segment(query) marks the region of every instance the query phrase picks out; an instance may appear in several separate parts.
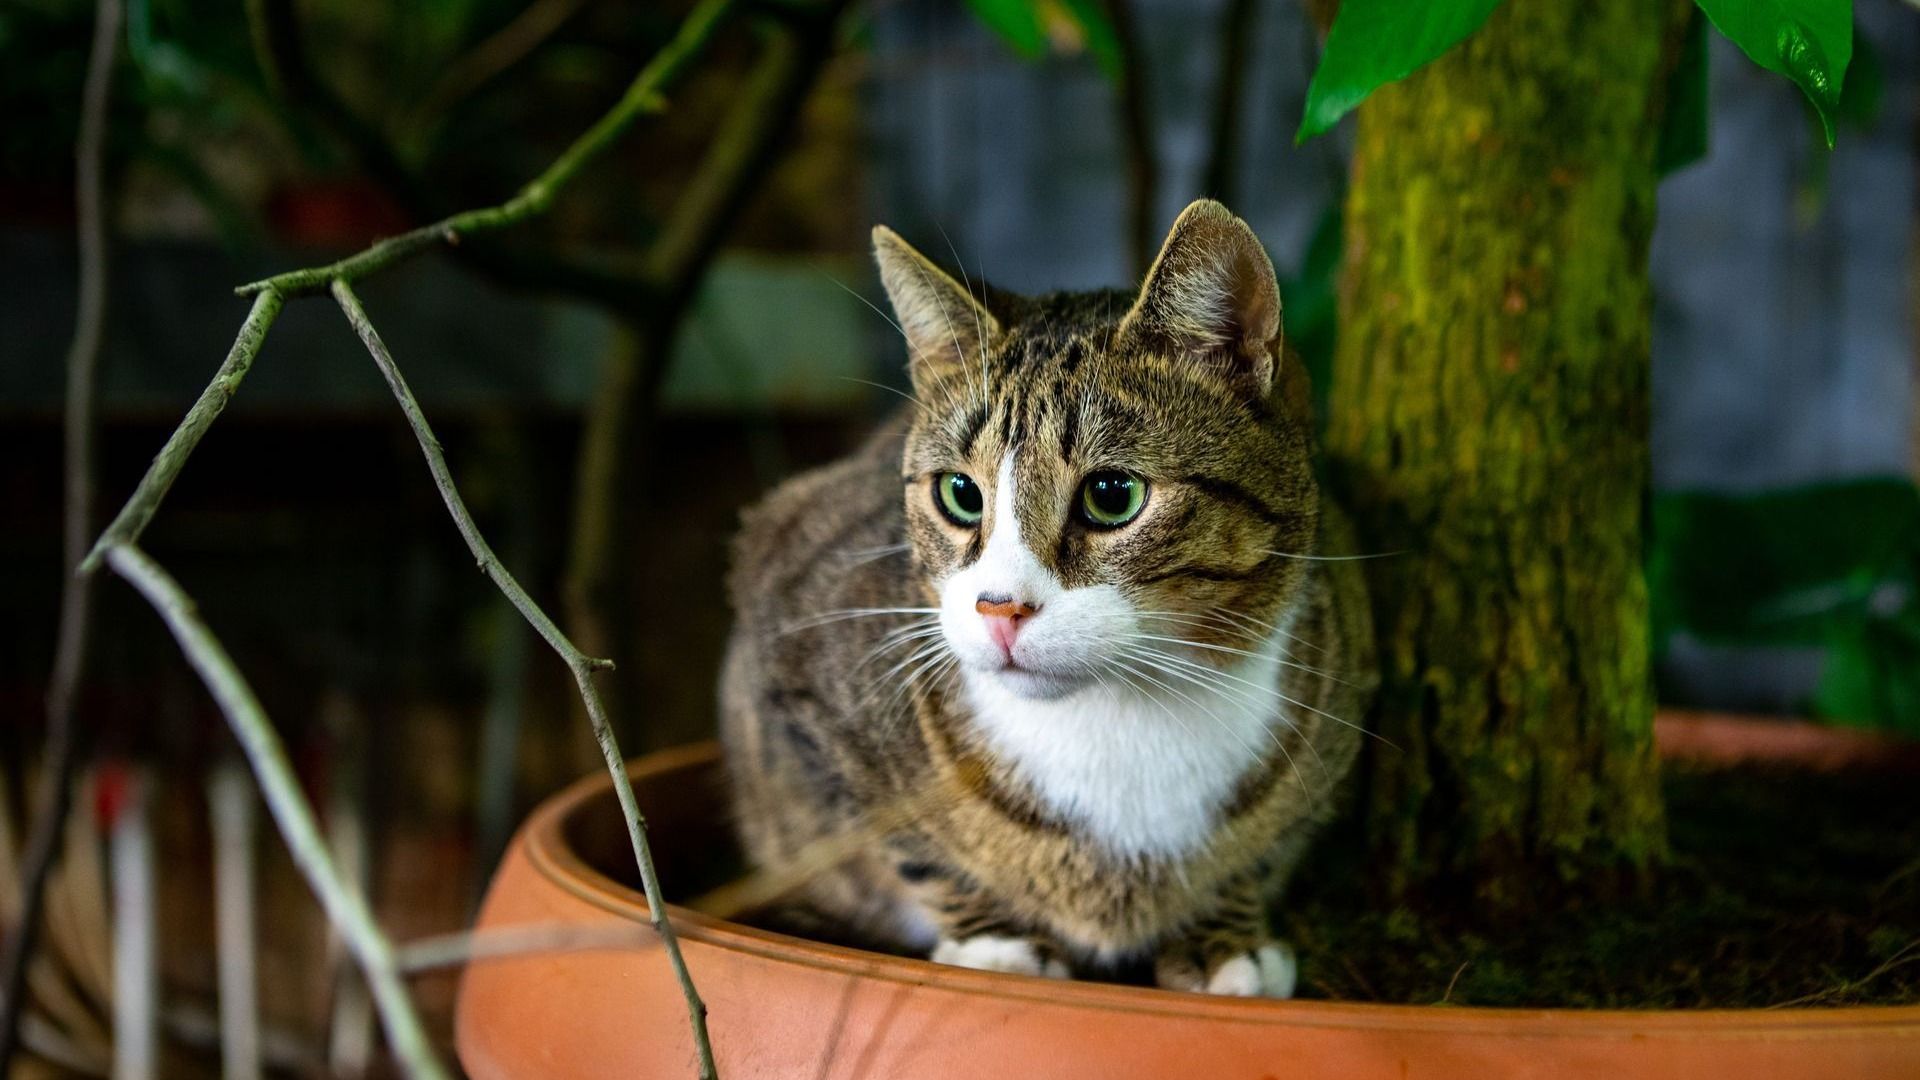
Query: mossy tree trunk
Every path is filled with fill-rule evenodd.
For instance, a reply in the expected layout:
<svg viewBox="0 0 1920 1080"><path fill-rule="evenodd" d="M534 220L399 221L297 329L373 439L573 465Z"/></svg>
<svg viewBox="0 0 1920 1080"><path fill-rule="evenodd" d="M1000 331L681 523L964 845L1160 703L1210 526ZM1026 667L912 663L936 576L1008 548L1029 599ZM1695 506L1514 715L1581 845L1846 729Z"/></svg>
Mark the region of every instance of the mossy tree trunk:
<svg viewBox="0 0 1920 1080"><path fill-rule="evenodd" d="M1511 913L1568 882L1610 890L1640 878L1664 850L1664 820L1651 741L1648 611L1641 552L1648 482L1649 315L1648 248L1655 207L1654 148L1667 61L1683 17L1669 0L1507 0L1464 45L1361 105L1345 226L1347 251L1339 302L1340 335L1329 404L1328 455L1335 483L1372 548L1402 553L1368 563L1384 673L1376 726L1386 741L1371 755L1366 815L1391 892L1420 891Z"/></svg>

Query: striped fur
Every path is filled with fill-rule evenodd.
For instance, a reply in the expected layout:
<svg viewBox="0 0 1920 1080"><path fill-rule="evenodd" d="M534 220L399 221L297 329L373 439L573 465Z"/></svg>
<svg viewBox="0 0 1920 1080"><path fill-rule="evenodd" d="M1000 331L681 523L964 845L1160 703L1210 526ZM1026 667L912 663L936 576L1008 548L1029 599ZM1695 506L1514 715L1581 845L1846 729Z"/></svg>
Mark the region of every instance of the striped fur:
<svg viewBox="0 0 1920 1080"><path fill-rule="evenodd" d="M1089 973L1120 959L1149 959L1162 986L1227 993L1287 993L1292 959L1270 936L1266 912L1317 827L1335 811L1375 677L1364 589L1354 563L1314 557L1354 553L1356 544L1316 486L1304 374L1279 348L1279 298L1271 267L1249 229L1218 204L1198 202L1180 217L1141 291L1020 298L956 282L889 232L876 229L876 256L913 354L914 405L846 460L788 482L746 515L730 587L738 618L722 681L722 724L740 831L754 860L778 871L824 839L865 834L864 854L812 879L793 899L840 935L953 963L1038 974ZM1074 509L1085 477L1116 469L1147 481L1147 503L1134 521L1112 530L1092 526ZM937 480L954 471L975 478L984 496L980 522L962 526L938 509ZM1034 609L1009 653L983 630L974 599L1014 599Z"/></svg>

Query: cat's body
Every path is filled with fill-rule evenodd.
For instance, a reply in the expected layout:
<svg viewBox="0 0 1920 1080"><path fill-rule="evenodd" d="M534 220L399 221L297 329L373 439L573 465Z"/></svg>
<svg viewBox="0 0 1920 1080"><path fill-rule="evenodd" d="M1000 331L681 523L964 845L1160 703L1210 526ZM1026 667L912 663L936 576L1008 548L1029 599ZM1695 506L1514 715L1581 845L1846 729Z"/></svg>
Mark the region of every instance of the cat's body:
<svg viewBox="0 0 1920 1080"><path fill-rule="evenodd" d="M1278 353L1278 301L1264 253L1251 260L1244 225L1211 203L1184 214L1139 301L1125 294L977 300L886 233L877 238L882 268L915 356L916 405L849 459L790 481L747 516L731 587L738 620L722 684L723 726L741 833L755 862L778 870L835 837L855 836L861 853L806 882L800 899L849 934L968 966L1052 974L1131 957L1152 958L1161 985L1233 993L1286 993L1291 962L1270 938L1265 910L1319 824L1331 815L1355 754L1374 667L1365 599L1356 564L1314 557L1356 550L1314 483L1304 377Z"/></svg>

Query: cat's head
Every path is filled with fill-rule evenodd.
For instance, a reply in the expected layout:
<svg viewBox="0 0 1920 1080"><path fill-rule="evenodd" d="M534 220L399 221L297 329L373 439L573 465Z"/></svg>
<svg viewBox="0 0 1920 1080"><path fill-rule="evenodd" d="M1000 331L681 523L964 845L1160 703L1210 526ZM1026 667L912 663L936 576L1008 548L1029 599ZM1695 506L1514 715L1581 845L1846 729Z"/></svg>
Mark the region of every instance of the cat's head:
<svg viewBox="0 0 1920 1080"><path fill-rule="evenodd" d="M881 276L908 342L916 405L902 460L907 528L916 567L939 604L942 634L969 681L1025 698L1056 698L1149 669L1139 659L1156 651L1221 668L1265 641L1298 589L1316 534L1318 499L1300 377L1282 358L1280 297L1271 263L1249 227L1217 202L1199 201L1181 213L1139 293L1096 293L1022 299L957 282L883 226L873 234Z"/></svg>

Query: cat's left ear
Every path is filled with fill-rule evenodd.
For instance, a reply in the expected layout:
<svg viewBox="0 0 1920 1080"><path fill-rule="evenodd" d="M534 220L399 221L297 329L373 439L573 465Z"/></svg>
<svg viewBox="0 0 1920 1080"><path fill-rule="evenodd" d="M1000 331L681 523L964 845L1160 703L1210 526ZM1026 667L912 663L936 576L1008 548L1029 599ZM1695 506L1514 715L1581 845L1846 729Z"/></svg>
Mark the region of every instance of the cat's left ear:
<svg viewBox="0 0 1920 1080"><path fill-rule="evenodd" d="M1226 377L1263 397L1272 387L1281 344L1281 300L1272 263L1251 228L1219 202L1203 199L1191 203L1174 223L1136 301L1120 323L1120 335L1162 351L1201 359L1218 368Z"/></svg>
<svg viewBox="0 0 1920 1080"><path fill-rule="evenodd" d="M970 292L886 226L876 226L873 232L874 251L883 284L910 349L910 375L917 391L924 393L949 373L981 364L981 356L1000 332L999 322Z"/></svg>

